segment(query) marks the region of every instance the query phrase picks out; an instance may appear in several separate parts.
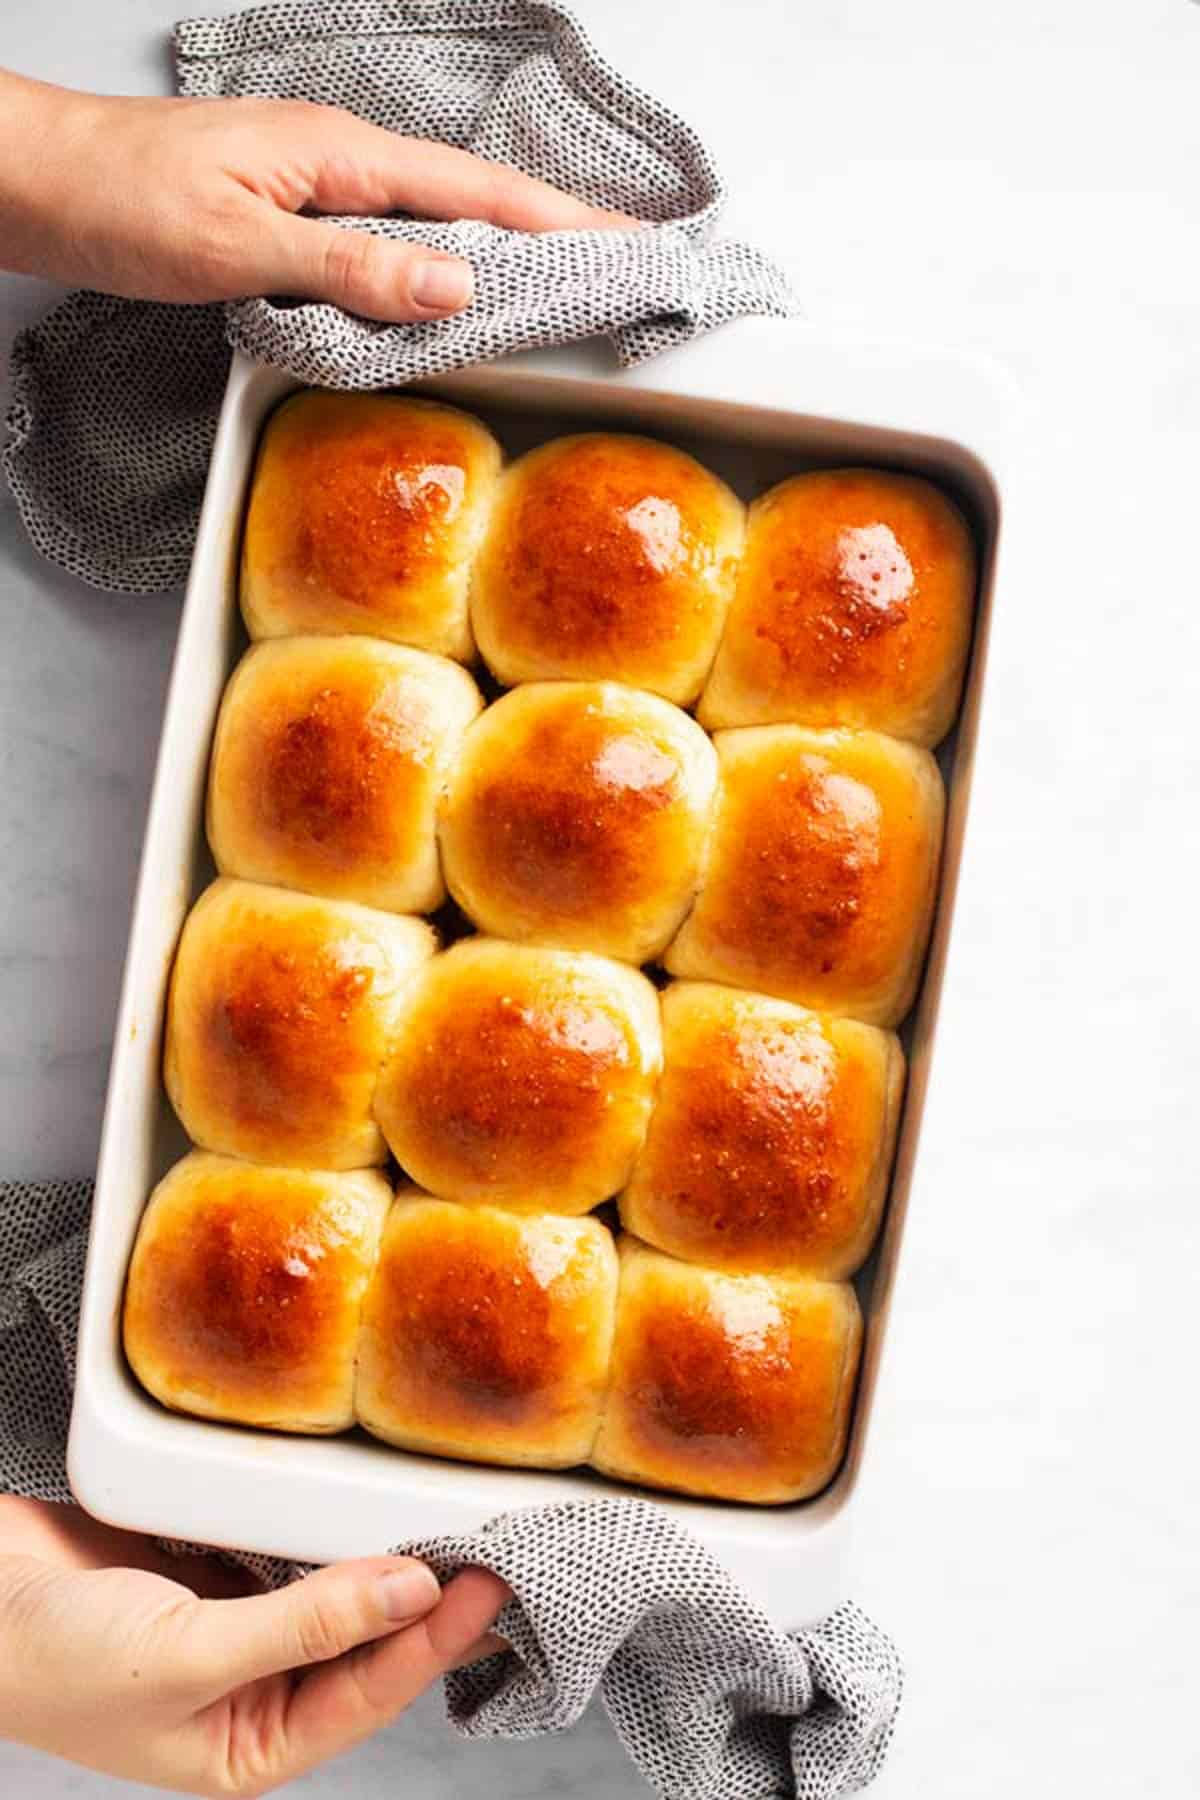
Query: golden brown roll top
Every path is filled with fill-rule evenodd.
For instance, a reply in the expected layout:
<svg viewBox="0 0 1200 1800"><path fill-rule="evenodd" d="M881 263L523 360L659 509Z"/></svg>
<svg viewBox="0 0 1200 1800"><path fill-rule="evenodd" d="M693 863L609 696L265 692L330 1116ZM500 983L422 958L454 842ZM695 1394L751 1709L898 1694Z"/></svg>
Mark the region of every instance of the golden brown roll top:
<svg viewBox="0 0 1200 1800"><path fill-rule="evenodd" d="M806 473L782 482L753 503L728 623L698 713L710 729L788 721L810 725L872 728L931 747L954 723L969 645L976 573L972 536L960 512L938 488L919 478L866 468Z"/></svg>
<svg viewBox="0 0 1200 1800"><path fill-rule="evenodd" d="M319 899L255 884L219 879L200 897L184 926L171 976L164 1073L169 1096L190 1138L206 1148L270 1164L342 1170L384 1161L387 1148L371 1113L379 1069L392 1043L405 984L436 947L435 933L422 921L373 911L350 902Z"/></svg>
<svg viewBox="0 0 1200 1800"><path fill-rule="evenodd" d="M607 1400L592 1456L593 1467L618 1479L700 1495L769 1505L815 1495L833 1477L843 1454L861 1344L861 1318L853 1289L847 1285L758 1275L734 1276L678 1262L625 1237L620 1244L620 1288Z"/></svg>
<svg viewBox="0 0 1200 1800"><path fill-rule="evenodd" d="M210 1418L309 1433L340 1432L353 1422L353 1387L361 1307L392 1195L386 1181L375 1172L327 1173L265 1167L195 1151L174 1167L155 1190L142 1220L129 1272L123 1315L125 1352L141 1384L167 1406Z"/></svg>
<svg viewBox="0 0 1200 1800"><path fill-rule="evenodd" d="M470 565L485 525L500 464L499 447L479 419L428 399L310 390L291 396L271 415L261 441L249 501L242 552L241 602L247 628L253 639L307 633L362 633L466 660L473 649L467 612Z"/></svg>
<svg viewBox="0 0 1200 1800"><path fill-rule="evenodd" d="M467 733L441 814L441 847L446 881L455 899L482 930L507 938L591 951L639 964L658 954L672 937L694 896L710 825L718 765L710 740L689 716L657 697L610 683L535 683L517 689L492 705Z"/></svg>
<svg viewBox="0 0 1200 1800"><path fill-rule="evenodd" d="M687 705L696 698L712 661L730 600L745 523L742 504L724 483L689 456L669 445L641 437L599 433L556 439L526 454L503 475L487 534L477 560L472 587L471 616L480 650L497 677L506 684L560 677L617 680Z"/></svg>
<svg viewBox="0 0 1200 1800"><path fill-rule="evenodd" d="M226 689L216 731L208 793L208 835L219 872L400 912L433 911L445 900L436 841L436 815L440 796L467 726L482 709L483 701L468 672L452 661L376 639L350 636L288 638L257 644L243 658Z"/></svg>
<svg viewBox="0 0 1200 1800"><path fill-rule="evenodd" d="M888 1027L900 1022L915 997L933 912L945 802L940 775L930 752L875 733L777 726L718 733L721 787L705 876L694 908L663 960L672 974L751 988L824 1011Z"/></svg>
<svg viewBox="0 0 1200 1800"><path fill-rule="evenodd" d="M643 975L626 966L593 956L470 937L425 965L408 990L391 1057L381 1073L375 1111L387 1142L404 1169L422 1186L451 1199L573 1214L594 1208L623 1184L644 1137L662 1059L657 993Z"/></svg>
<svg viewBox="0 0 1200 1800"><path fill-rule="evenodd" d="M594 1439L610 1353L616 1285L616 1256L610 1232L595 1220L517 1214L488 1207L466 1208L413 1193L401 1195L388 1218L380 1257L364 1308L356 1394L357 1418L373 1434L406 1448L483 1461L562 1467L587 1459Z"/></svg>
<svg viewBox="0 0 1200 1800"><path fill-rule="evenodd" d="M620 1202L622 1224L637 1237L678 1257L732 1272L758 1272L842 1279L857 1270L871 1247L883 1205L900 1111L904 1060L895 1036L853 1020L826 1018L786 1002L719 986L681 981L662 994L664 1070L645 1143Z"/></svg>

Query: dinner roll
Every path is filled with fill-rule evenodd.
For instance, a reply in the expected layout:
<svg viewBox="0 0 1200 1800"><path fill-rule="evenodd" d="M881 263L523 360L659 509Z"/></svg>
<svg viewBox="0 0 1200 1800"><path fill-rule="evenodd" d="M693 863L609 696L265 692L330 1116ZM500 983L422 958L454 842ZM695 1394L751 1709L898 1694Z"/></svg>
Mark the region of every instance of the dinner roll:
<svg viewBox="0 0 1200 1800"><path fill-rule="evenodd" d="M209 887L192 909L181 936L170 983L164 1073L169 1096L190 1138L205 1148L262 1162L312 1168L347 1169L384 1161L387 1149L371 1112L378 1072L393 1037L404 987L414 971L436 948L436 934L425 922L370 910L364 907L221 878Z"/></svg>
<svg viewBox="0 0 1200 1800"><path fill-rule="evenodd" d="M976 574L973 540L964 518L942 491L925 480L884 471L852 468L798 475L770 490L752 505L733 605L698 716L710 728L790 721L811 725L870 727L931 747L947 733L955 718L969 646Z"/></svg>
<svg viewBox="0 0 1200 1800"><path fill-rule="evenodd" d="M622 1187L644 1136L662 1060L658 997L645 976L626 966L587 954L528 947L478 937L465 939L421 969L408 990L391 1057L381 1073L375 1113L394 1156L416 1181L441 1196L465 1202L489 1201L529 1211L586 1212Z"/></svg>
<svg viewBox="0 0 1200 1800"><path fill-rule="evenodd" d="M141 1384L166 1406L205 1417L307 1433L337 1432L352 1425L354 1374L362 1302L391 1200L389 1185L377 1172L325 1173L257 1165L195 1151L175 1166L155 1189L142 1220L128 1275L123 1315L125 1352Z"/></svg>
<svg viewBox="0 0 1200 1800"><path fill-rule="evenodd" d="M208 793L208 835L220 873L360 902L396 912L434 911L445 898L436 843L436 811L441 791L467 725L483 707L472 677L457 663L369 637L291 637L255 645L241 661L225 692L217 726Z"/></svg>
<svg viewBox="0 0 1200 1800"><path fill-rule="evenodd" d="M694 908L664 959L671 973L752 988L835 1014L847 1014L884 1027L896 1024L908 1010L918 987L934 903L944 808L942 781L930 752L874 733L773 726L718 734L721 786L706 875Z"/></svg>
<svg viewBox="0 0 1200 1800"><path fill-rule="evenodd" d="M440 815L444 875L453 896L481 929L505 938L592 951L639 964L659 954L675 932L695 893L716 788L717 764L711 742L690 717L661 699L613 684L548 683L520 687L494 703L468 731Z"/></svg>
<svg viewBox="0 0 1200 1800"><path fill-rule="evenodd" d="M674 1260L624 1237L620 1244L620 1286L608 1394L591 1461L596 1469L615 1478L702 1496L767 1504L793 1501L814 1495L831 1480L843 1455L861 1342L861 1317L851 1286L761 1275L733 1276Z"/></svg>
<svg viewBox="0 0 1200 1800"><path fill-rule="evenodd" d="M723 482L685 453L667 444L638 436L598 433L554 439L523 456L504 473L473 575L470 612L479 648L494 673L506 684L557 677L611 679L648 689L682 705L695 700L711 665L731 597L744 530L743 504Z"/></svg>
<svg viewBox="0 0 1200 1800"><path fill-rule="evenodd" d="M287 399L270 417L260 442L247 513L242 554L241 605L252 639L307 633L363 633L465 660L473 651L467 611L470 565L484 528L500 464L500 448L479 419L435 401L383 394L303 391Z"/></svg>
<svg viewBox="0 0 1200 1800"><path fill-rule="evenodd" d="M671 1254L731 1272L765 1272L838 1280L854 1273L870 1250L883 1206L899 1115L905 1061L895 1036L851 1020L826 1018L783 1001L719 986L680 982L662 996L664 1071L647 1137L619 1206L623 1225L635 1235Z"/></svg>
<svg viewBox="0 0 1200 1800"><path fill-rule="evenodd" d="M488 1462L564 1467L587 1459L594 1439L611 1345L616 1287L616 1255L610 1231L593 1219L517 1214L489 1207L467 1208L409 1191L400 1195L387 1220L380 1257L366 1299L359 1347L356 1405L359 1421L373 1434L405 1448Z"/></svg>

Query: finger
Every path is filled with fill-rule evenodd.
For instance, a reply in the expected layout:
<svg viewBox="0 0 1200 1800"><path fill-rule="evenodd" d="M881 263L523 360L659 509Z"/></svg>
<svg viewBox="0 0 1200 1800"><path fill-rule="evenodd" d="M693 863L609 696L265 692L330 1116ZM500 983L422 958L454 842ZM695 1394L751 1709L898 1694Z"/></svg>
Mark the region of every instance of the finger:
<svg viewBox="0 0 1200 1800"><path fill-rule="evenodd" d="M329 1566L273 1592L246 1598L197 1602L176 1616L178 1661L188 1689L202 1703L265 1676L330 1661L363 1644L412 1624L438 1604L441 1592L431 1570L411 1558L378 1558Z"/></svg>
<svg viewBox="0 0 1200 1800"><path fill-rule="evenodd" d="M386 240L356 229L339 228L325 221L275 212L259 278L264 289L328 302L364 317L391 322L420 322L460 312L473 299L474 278L470 263L423 246Z"/></svg>
<svg viewBox="0 0 1200 1800"><path fill-rule="evenodd" d="M636 228L640 222L630 215L592 206L551 185L512 168L449 145L400 135L335 109L322 109L316 139L318 163L311 201L322 212L376 213L403 210L431 219L478 219L515 230L538 232L563 229Z"/></svg>
<svg viewBox="0 0 1200 1800"><path fill-rule="evenodd" d="M510 1647L506 1639L493 1632L488 1632L479 1638L465 1650L458 1655L450 1667L456 1669L467 1667L490 1656L507 1651Z"/></svg>
<svg viewBox="0 0 1200 1800"><path fill-rule="evenodd" d="M286 1775L291 1779L388 1725L439 1676L482 1653L479 1643L492 1641L485 1635L511 1594L505 1584L487 1570L473 1568L462 1571L447 1585L436 1608L410 1628L307 1675L292 1694L286 1722Z"/></svg>
<svg viewBox="0 0 1200 1800"><path fill-rule="evenodd" d="M422 1622L435 1656L443 1666L448 1666L471 1646L481 1634L491 1628L503 1607L512 1596L509 1587L501 1578L484 1568L472 1567L460 1572L444 1589L440 1603Z"/></svg>

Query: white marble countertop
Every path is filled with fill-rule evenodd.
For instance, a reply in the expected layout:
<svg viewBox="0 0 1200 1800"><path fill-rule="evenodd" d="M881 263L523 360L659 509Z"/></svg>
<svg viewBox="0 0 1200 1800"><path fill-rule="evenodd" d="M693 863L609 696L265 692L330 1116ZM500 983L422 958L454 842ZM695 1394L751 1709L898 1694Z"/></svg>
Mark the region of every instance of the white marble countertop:
<svg viewBox="0 0 1200 1800"><path fill-rule="evenodd" d="M1200 610L1196 519L1200 447L1200 9L1179 0L1019 0L983 10L951 0L663 0L580 0L578 9L613 59L707 133L737 195L727 222L786 260L816 322L992 350L1024 383L1024 403L980 782L952 966L954 1027L937 1067L854 1554L856 1597L898 1637L909 1667L907 1700L879 1800L1179 1799L1200 1790L1190 1651L1200 1600L1200 1465L1188 1359L1194 1366L1200 1170L1195 1131ZM8 496L0 497L0 1161L6 1173L83 1173L94 1153L121 955L177 604L103 599L42 564L25 543ZM340 1769L295 1784L315 1797L350 1779L361 1795L612 1797L642 1793L599 1716L560 1740L518 1747L462 1745L448 1735L434 1696ZM49 0L38 8L0 7L0 63L82 86L163 88L171 0ZM0 1747L0 1788L27 1800L136 1791ZM51 297L38 284L0 280L0 346Z"/></svg>

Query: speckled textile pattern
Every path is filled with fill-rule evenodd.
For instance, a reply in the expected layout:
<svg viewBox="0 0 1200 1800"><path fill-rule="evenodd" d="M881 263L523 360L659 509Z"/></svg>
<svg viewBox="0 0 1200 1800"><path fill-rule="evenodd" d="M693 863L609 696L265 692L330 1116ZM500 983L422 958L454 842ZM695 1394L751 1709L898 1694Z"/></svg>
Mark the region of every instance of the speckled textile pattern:
<svg viewBox="0 0 1200 1800"><path fill-rule="evenodd" d="M78 293L17 339L3 465L28 532L39 551L95 587L133 594L160 592L185 581L231 344L310 383L340 388L392 387L523 349L607 334L621 363L631 365L740 315L794 313L794 302L782 275L751 246L713 236L725 190L704 145L685 123L607 66L565 9L533 0L356 0L326 6L297 1L175 27L178 86L184 95L300 98L338 104L400 133L442 139L556 183L591 202L631 213L654 228L625 232L563 231L534 236L476 222L430 223L397 216L344 219L340 223L466 255L476 271L476 300L462 315L433 323L385 326L323 304L281 305L261 297L223 306L159 305Z"/></svg>

